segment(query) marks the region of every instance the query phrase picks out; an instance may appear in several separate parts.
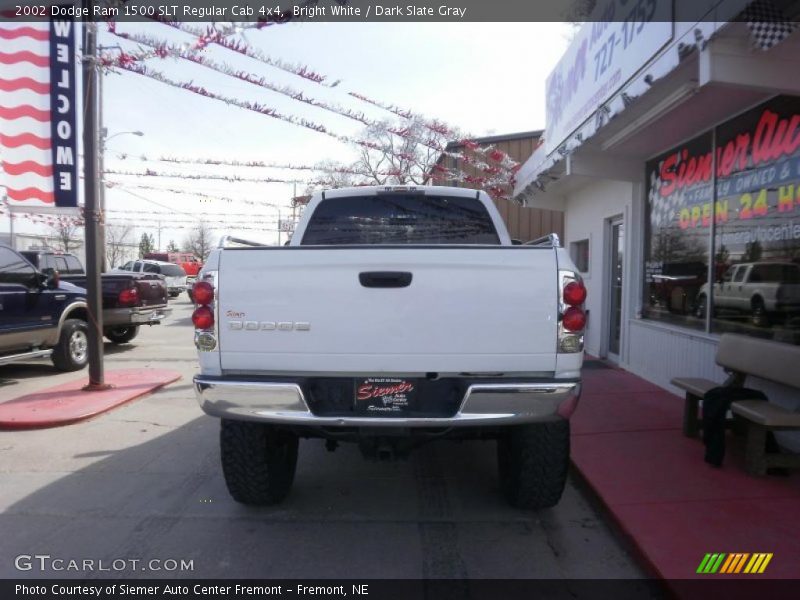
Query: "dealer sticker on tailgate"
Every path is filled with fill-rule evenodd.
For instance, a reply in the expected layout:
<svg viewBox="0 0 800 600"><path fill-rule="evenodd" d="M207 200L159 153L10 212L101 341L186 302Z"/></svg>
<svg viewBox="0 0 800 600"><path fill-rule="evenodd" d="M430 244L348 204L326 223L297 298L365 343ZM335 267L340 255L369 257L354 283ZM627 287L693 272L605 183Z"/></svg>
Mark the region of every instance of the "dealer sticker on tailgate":
<svg viewBox="0 0 800 600"><path fill-rule="evenodd" d="M412 380L393 378L368 378L355 381L355 406L357 412L378 416L399 416L413 410L414 402L416 395L416 383Z"/></svg>

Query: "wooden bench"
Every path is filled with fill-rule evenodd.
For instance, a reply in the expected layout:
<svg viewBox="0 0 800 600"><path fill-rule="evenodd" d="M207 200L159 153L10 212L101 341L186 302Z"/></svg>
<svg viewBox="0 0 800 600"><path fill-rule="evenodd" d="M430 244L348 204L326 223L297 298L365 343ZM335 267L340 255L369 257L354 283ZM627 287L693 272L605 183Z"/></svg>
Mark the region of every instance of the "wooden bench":
<svg viewBox="0 0 800 600"><path fill-rule="evenodd" d="M736 334L725 334L721 337L715 360L730 376L721 384L702 378L674 378L671 383L685 391L685 399L683 421L683 434L689 437L696 437L702 427L702 420L700 416L700 402L707 391L720 385L742 387L747 377L752 376L800 390L800 347ZM734 418L744 420L747 426L746 468L749 473L763 475L769 467L800 467L800 455L766 453L767 432L778 430L800 430L800 413L790 411L773 403L744 399L732 403L731 408Z"/></svg>

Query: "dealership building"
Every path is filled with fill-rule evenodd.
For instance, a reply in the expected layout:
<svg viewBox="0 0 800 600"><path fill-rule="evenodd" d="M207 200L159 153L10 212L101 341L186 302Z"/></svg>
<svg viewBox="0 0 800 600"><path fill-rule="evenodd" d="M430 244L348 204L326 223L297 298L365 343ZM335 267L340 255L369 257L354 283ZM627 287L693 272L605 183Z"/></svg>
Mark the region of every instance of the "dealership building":
<svg viewBox="0 0 800 600"><path fill-rule="evenodd" d="M722 382L726 377L714 360L721 333L732 332L800 345L800 32L796 27L800 10L797 2L740 2L723 0L704 19L682 20L680 14L659 15L632 34L625 22L588 23L582 27L547 81L547 119L543 143L519 170L513 197L527 206L564 211L564 243L582 273L589 292L585 350L678 394L669 381L675 377L704 377ZM797 393L748 380L750 386L763 388L774 402L800 410ZM624 1L605 3L623 10ZM797 438L784 438L785 445L794 446ZM664 10L679 11L679 2Z"/></svg>

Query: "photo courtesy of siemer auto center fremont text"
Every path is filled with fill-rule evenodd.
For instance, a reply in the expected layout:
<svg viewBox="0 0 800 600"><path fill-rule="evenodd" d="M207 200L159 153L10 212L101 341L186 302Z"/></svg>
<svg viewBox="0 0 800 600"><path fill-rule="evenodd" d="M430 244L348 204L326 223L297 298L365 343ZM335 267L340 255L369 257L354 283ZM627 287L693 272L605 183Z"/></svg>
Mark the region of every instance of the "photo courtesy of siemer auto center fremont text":
<svg viewBox="0 0 800 600"><path fill-rule="evenodd" d="M800 0L414 0L411 4L356 0L0 0L0 600L336 598L383 600L724 600L800 598Z"/></svg>

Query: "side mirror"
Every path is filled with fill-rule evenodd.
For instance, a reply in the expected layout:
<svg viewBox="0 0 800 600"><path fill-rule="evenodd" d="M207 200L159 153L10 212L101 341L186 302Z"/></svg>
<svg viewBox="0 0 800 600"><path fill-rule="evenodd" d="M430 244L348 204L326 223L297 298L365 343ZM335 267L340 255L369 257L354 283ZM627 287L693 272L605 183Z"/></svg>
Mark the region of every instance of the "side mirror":
<svg viewBox="0 0 800 600"><path fill-rule="evenodd" d="M58 289L60 281L60 276L58 271L52 269L48 269L38 274L40 287L46 289Z"/></svg>

